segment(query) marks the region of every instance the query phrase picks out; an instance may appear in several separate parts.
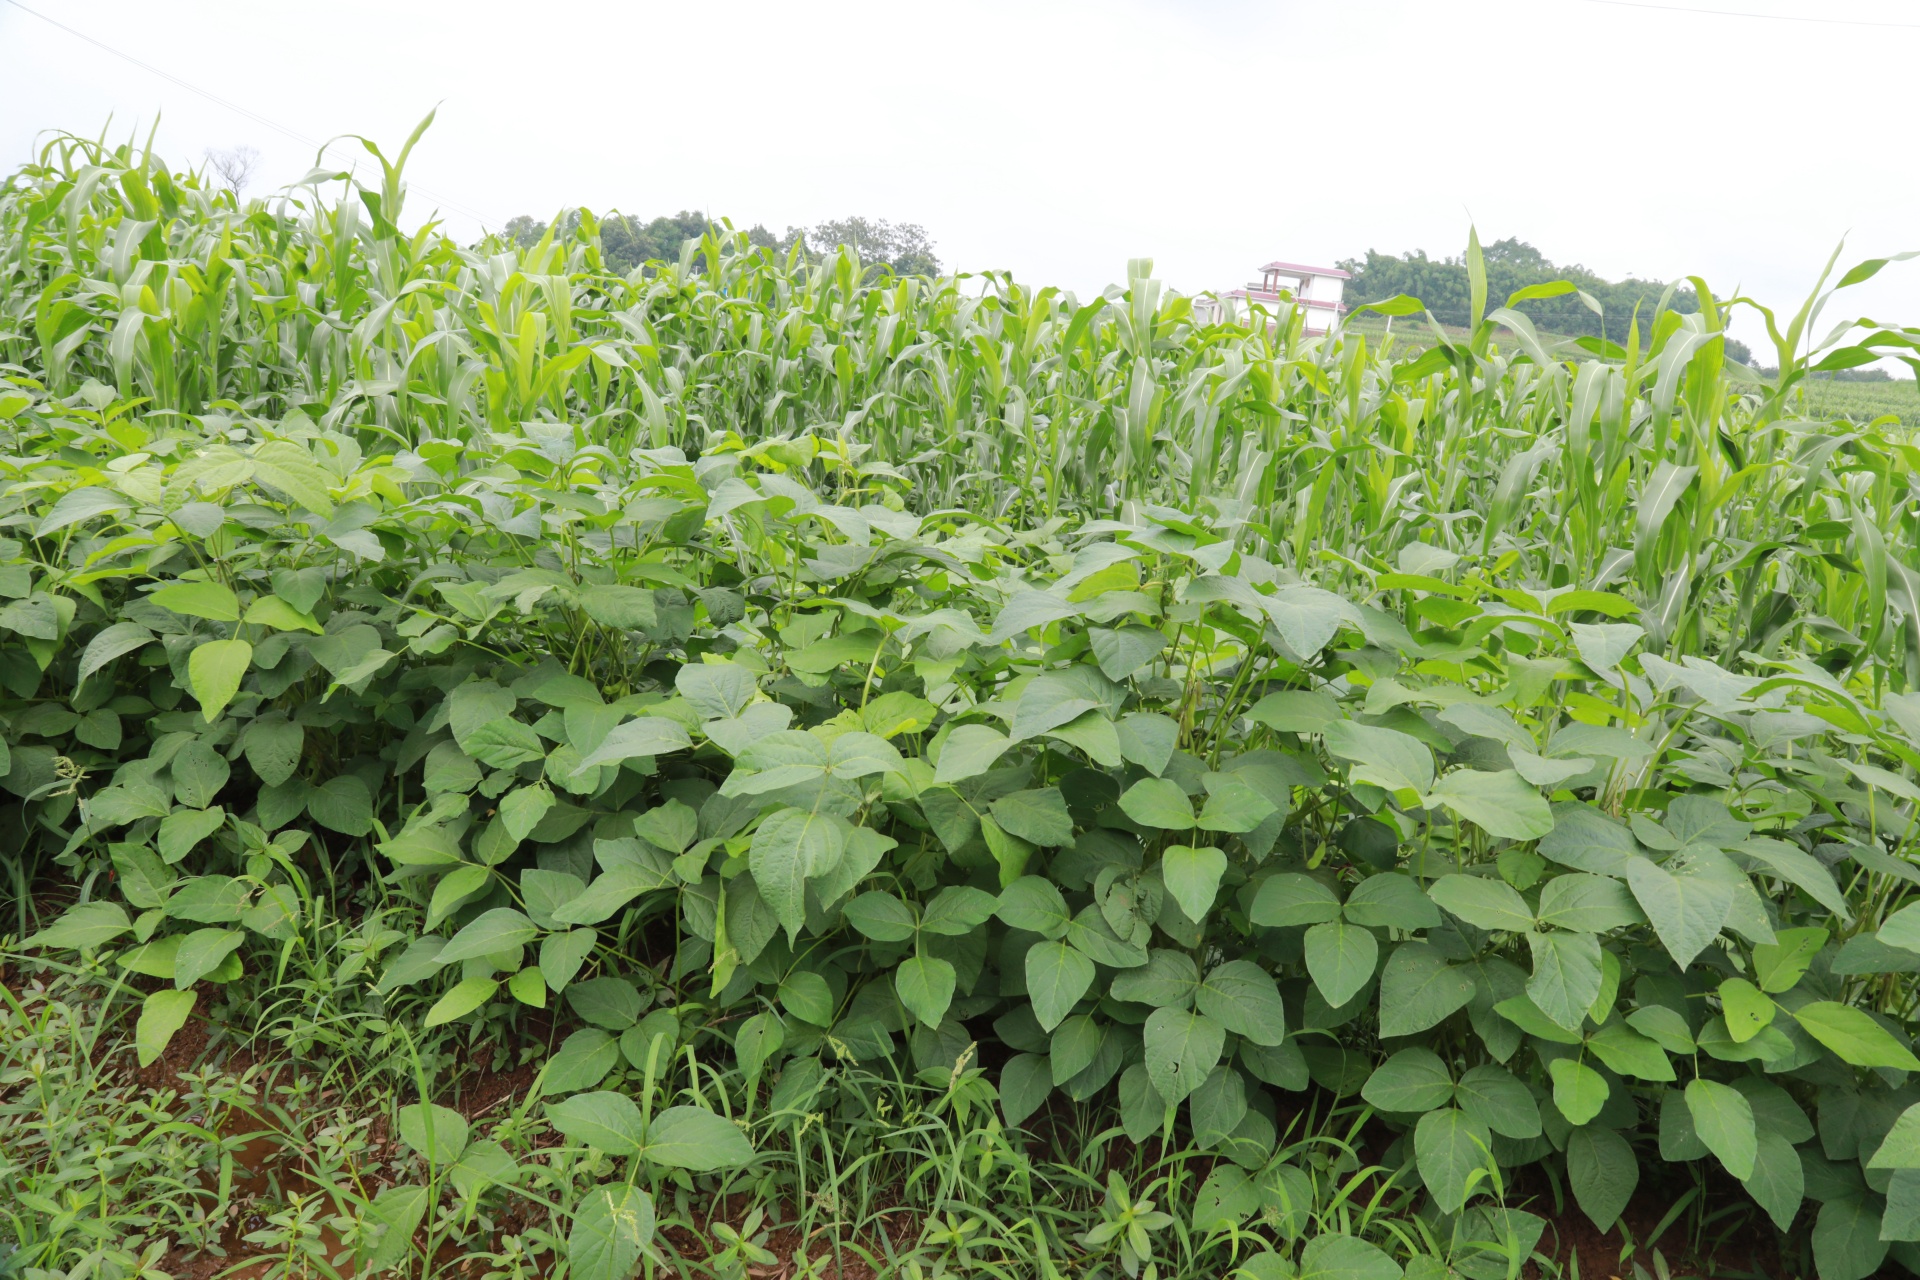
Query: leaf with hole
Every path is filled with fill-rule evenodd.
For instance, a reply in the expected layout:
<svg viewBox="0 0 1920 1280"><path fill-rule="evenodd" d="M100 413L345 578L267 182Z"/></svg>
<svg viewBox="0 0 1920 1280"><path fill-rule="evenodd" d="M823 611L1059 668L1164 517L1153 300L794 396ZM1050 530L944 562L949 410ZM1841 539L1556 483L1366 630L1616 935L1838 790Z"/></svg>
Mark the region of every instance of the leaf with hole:
<svg viewBox="0 0 1920 1280"><path fill-rule="evenodd" d="M1220 1025L1204 1015L1183 1010L1161 1008L1150 1014L1143 1029L1147 1074L1156 1092L1170 1105L1177 1105L1202 1084L1219 1060L1225 1043L1225 1031Z"/></svg>
<svg viewBox="0 0 1920 1280"><path fill-rule="evenodd" d="M1683 969L1717 936L1733 905L1733 890L1724 882L1702 875L1677 875L1643 857L1630 858L1626 868L1628 885L1674 962Z"/></svg>

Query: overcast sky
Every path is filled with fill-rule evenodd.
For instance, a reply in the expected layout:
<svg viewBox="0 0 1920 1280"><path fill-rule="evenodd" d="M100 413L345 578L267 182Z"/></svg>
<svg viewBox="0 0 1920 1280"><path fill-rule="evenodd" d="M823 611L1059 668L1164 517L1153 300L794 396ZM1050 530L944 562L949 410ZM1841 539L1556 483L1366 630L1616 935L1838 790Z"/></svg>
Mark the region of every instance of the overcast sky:
<svg viewBox="0 0 1920 1280"><path fill-rule="evenodd" d="M362 133L393 149L436 102L440 116L410 165L412 216L437 206L454 232L575 203L648 215L690 207L779 230L852 213L924 224L949 267L1002 269L1088 294L1123 276L1128 257L1153 256L1160 276L1181 290L1234 287L1268 258L1330 263L1368 250L1459 253L1473 221L1485 242L1512 235L1610 276L1703 276L1722 295L1737 288L1790 312L1843 235L1847 261L1920 247L1920 185L1893 111L1920 55L1920 6L1909 0L1365 0L999 0L914 4L820 0L586 3L225 0L26 0L27 7L307 138ZM0 1L0 165L26 160L45 131L159 130L159 149L176 166L199 162L204 149L248 145L262 153L256 195L304 174L314 148ZM1920 325L1920 259L1844 295L1831 312ZM1734 330L1759 347L1759 323L1743 319Z"/></svg>

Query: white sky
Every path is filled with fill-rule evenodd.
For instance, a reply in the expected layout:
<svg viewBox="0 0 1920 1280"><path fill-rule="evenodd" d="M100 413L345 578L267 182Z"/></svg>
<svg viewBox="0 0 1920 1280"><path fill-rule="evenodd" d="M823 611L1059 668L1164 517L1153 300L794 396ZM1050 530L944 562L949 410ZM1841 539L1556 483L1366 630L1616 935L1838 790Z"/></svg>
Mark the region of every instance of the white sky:
<svg viewBox="0 0 1920 1280"><path fill-rule="evenodd" d="M777 230L853 213L924 224L949 267L1002 269L1088 294L1123 276L1129 256L1154 256L1159 275L1180 290L1234 287L1268 258L1327 263L1372 249L1459 253L1471 219L1486 242L1510 235L1610 276L1699 276L1791 311L1843 234L1847 261L1920 247L1920 185L1892 113L1920 55L1920 5L1911 0L1683 0L1775 19L1685 12L1681 0L1017 0L947 0L939 5L817 0L610 3L375 0L24 0L28 7L310 138L361 132L393 151L436 101L440 116L410 165L413 218L439 204L452 231L578 203L648 215L692 207ZM176 166L199 162L203 148L252 145L264 156L253 194L299 177L313 149L0 1L0 168L27 159L44 130L142 132L159 118L159 149ZM1845 294L1827 314L1920 324L1920 259ZM1765 356L1757 320L1734 327Z"/></svg>

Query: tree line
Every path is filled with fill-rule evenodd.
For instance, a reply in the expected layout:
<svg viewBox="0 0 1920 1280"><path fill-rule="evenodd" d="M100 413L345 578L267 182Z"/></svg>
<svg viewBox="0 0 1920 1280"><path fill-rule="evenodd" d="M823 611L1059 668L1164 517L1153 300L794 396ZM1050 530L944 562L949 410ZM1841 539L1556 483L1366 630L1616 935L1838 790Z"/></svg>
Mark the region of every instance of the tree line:
<svg viewBox="0 0 1920 1280"><path fill-rule="evenodd" d="M841 219L823 221L810 228L790 226L779 236L757 223L746 232L751 243L784 254L797 246L812 259L841 246L850 246L869 267L885 266L897 275L939 275L941 267L934 244L922 225L852 215ZM575 208L558 215L558 234L571 235L579 231L583 218L592 217L600 238L603 261L625 275L651 261L677 261L685 242L698 239L712 227L730 226L699 211L687 210L646 220L617 212L593 216ZM524 247L537 243L553 224L520 214L505 226L507 236Z"/></svg>
<svg viewBox="0 0 1920 1280"><path fill-rule="evenodd" d="M1489 307L1499 306L1512 293L1526 287L1565 279L1581 292L1523 302L1517 308L1545 332L1574 336L1593 336L1624 344L1637 313L1643 335L1656 305L1669 286L1666 282L1631 278L1612 282L1579 264L1555 264L1533 245L1512 237L1488 244L1483 250ZM1369 249L1364 258L1342 260L1338 266L1352 275L1344 296L1350 308L1400 295L1418 298L1440 323L1463 327L1470 325L1470 279L1464 256L1433 259L1420 249L1396 256ZM1673 292L1667 306L1680 313L1698 312L1700 303L1692 287L1681 283ZM1743 344L1730 338L1726 345L1729 358L1750 364L1752 352ZM1599 314L1580 296L1582 292L1599 305Z"/></svg>

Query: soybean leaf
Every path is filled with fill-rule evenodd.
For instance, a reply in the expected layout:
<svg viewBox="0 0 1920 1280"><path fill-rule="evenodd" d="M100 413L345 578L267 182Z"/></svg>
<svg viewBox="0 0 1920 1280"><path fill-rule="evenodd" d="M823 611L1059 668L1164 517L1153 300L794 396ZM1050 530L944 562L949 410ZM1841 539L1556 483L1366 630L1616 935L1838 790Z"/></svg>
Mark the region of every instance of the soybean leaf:
<svg viewBox="0 0 1920 1280"><path fill-rule="evenodd" d="M1671 1081L1675 1079L1674 1070L1660 1042L1641 1033L1626 1021L1615 1018L1588 1038L1587 1045L1606 1066L1617 1073L1652 1081Z"/></svg>
<svg viewBox="0 0 1920 1280"><path fill-rule="evenodd" d="M738 1125L711 1111L696 1106L673 1106L655 1115L646 1130L642 1153L651 1163L700 1172L743 1167L752 1161L754 1153L752 1145Z"/></svg>
<svg viewBox="0 0 1920 1280"><path fill-rule="evenodd" d="M1567 1030L1578 1030L1600 992L1602 983L1600 943L1593 934L1558 932L1551 933L1529 932L1527 936L1534 967L1526 989L1537 1008Z"/></svg>
<svg viewBox="0 0 1920 1280"><path fill-rule="evenodd" d="M1677 875L1643 857L1631 858L1626 867L1628 884L1675 963L1684 969L1718 934L1733 904L1732 890L1724 883L1702 875Z"/></svg>
<svg viewBox="0 0 1920 1280"><path fill-rule="evenodd" d="M1719 1082L1696 1078L1685 1089L1686 1106L1699 1139L1737 1179L1744 1181L1753 1175L1757 1149L1757 1136L1752 1109L1746 1097L1732 1088Z"/></svg>
<svg viewBox="0 0 1920 1280"><path fill-rule="evenodd" d="M1405 942L1393 950L1382 972L1379 1005L1380 1029L1383 1036L1405 1036L1429 1029L1468 1004L1474 996L1474 981L1465 973L1449 965L1441 953L1425 942Z"/></svg>
<svg viewBox="0 0 1920 1280"><path fill-rule="evenodd" d="M1388 1255L1372 1244L1349 1235L1328 1232L1315 1235L1305 1246L1300 1259L1299 1280L1400 1280L1403 1271Z"/></svg>
<svg viewBox="0 0 1920 1280"><path fill-rule="evenodd" d="M1821 1280L1864 1280L1879 1273L1888 1251L1888 1243L1880 1238L1882 1214L1862 1199L1849 1197L1831 1199L1822 1205L1812 1231L1815 1269Z"/></svg>
<svg viewBox="0 0 1920 1280"><path fill-rule="evenodd" d="M240 618L239 602L233 591L219 583L207 581L177 581L160 588L149 595L148 600L174 613L221 622L237 622Z"/></svg>
<svg viewBox="0 0 1920 1280"><path fill-rule="evenodd" d="M618 1042L607 1030L591 1027L573 1032L547 1063L541 1079L542 1091L551 1096L577 1092L597 1086L618 1063L620 1055Z"/></svg>
<svg viewBox="0 0 1920 1280"><path fill-rule="evenodd" d="M656 1228L653 1201L647 1192L627 1183L597 1185L581 1200L567 1238L568 1272L582 1280L628 1280L638 1271L643 1254L651 1242Z"/></svg>
<svg viewBox="0 0 1920 1280"><path fill-rule="evenodd" d="M688 748L693 744L686 730L677 722L662 716L641 716L611 730L597 749L584 757L574 771L576 776L598 766L634 758L656 756Z"/></svg>
<svg viewBox="0 0 1920 1280"><path fill-rule="evenodd" d="M1196 990L1196 1001L1201 1012L1212 1018L1227 1030L1257 1045L1277 1046L1283 1043L1286 1026L1284 1005L1272 976L1249 960L1233 960L1220 965L1209 972ZM1122 977L1138 971L1134 970L1115 977L1114 986L1117 991Z"/></svg>
<svg viewBox="0 0 1920 1280"><path fill-rule="evenodd" d="M1456 1102L1467 1114L1493 1131L1510 1138L1525 1140L1540 1136L1542 1130L1541 1117L1532 1093L1506 1068L1488 1064L1471 1068L1462 1075L1456 1087Z"/></svg>
<svg viewBox="0 0 1920 1280"><path fill-rule="evenodd" d="M1589 1124L1574 1128L1567 1138L1566 1157L1569 1183L1576 1201L1597 1230L1609 1231L1631 1198L1639 1179L1638 1163L1628 1143L1617 1132L1597 1125Z"/></svg>
<svg viewBox="0 0 1920 1280"><path fill-rule="evenodd" d="M1025 975L1034 1013L1042 1029L1050 1031L1062 1021L1091 986L1095 975L1093 962L1065 941L1041 941L1028 950L1025 960Z"/></svg>
<svg viewBox="0 0 1920 1280"><path fill-rule="evenodd" d="M938 1029L952 1001L957 981L955 967L945 960L934 957L914 956L903 961L895 968L894 981L895 989L903 1005L927 1027Z"/></svg>
<svg viewBox="0 0 1920 1280"><path fill-rule="evenodd" d="M1762 1126L1757 1129L1756 1153L1752 1175L1744 1181L1747 1191L1766 1212L1778 1229L1786 1232L1791 1226L1805 1197L1805 1172L1800 1153L1786 1136Z"/></svg>
<svg viewBox="0 0 1920 1280"><path fill-rule="evenodd" d="M1407 875L1389 872L1370 876L1353 889L1341 912L1349 922L1369 927L1389 927L1409 932L1420 929L1439 927L1443 920L1433 903Z"/></svg>
<svg viewBox="0 0 1920 1280"><path fill-rule="evenodd" d="M956 727L946 736L935 773L935 782L954 783L985 773L1014 744L1003 734L987 726L970 724Z"/></svg>
<svg viewBox="0 0 1920 1280"><path fill-rule="evenodd" d="M547 1105L547 1115L553 1125L573 1143L594 1148L613 1156L633 1155L641 1150L646 1130L639 1108L626 1094L610 1091L580 1093Z"/></svg>
<svg viewBox="0 0 1920 1280"><path fill-rule="evenodd" d="M1156 1092L1170 1105L1176 1105L1200 1086L1218 1062L1224 1045L1225 1031L1220 1025L1204 1015L1183 1010L1162 1008L1149 1015L1143 1031L1147 1074Z"/></svg>
<svg viewBox="0 0 1920 1280"><path fill-rule="evenodd" d="M1349 774L1354 782L1370 782L1391 792L1426 792L1433 782L1433 761L1429 749L1417 739L1395 730L1339 719L1325 726L1324 737L1329 752L1354 764Z"/></svg>
<svg viewBox="0 0 1920 1280"><path fill-rule="evenodd" d="M1209 794L1196 823L1203 830L1234 834L1249 833L1278 812L1278 807L1246 783L1231 774L1208 774L1204 782Z"/></svg>
<svg viewBox="0 0 1920 1280"><path fill-rule="evenodd" d="M1332 921L1311 927L1304 937L1305 962L1309 972L1330 1008L1339 1008L1355 996L1373 975L1378 955L1378 942L1367 929L1340 921Z"/></svg>
<svg viewBox="0 0 1920 1280"><path fill-rule="evenodd" d="M493 996L499 985L496 979L484 977L474 977L463 980L441 997L429 1010L424 1023L429 1027L440 1025L465 1016L481 1006Z"/></svg>
<svg viewBox="0 0 1920 1280"><path fill-rule="evenodd" d="M1065 933L1073 918L1058 888L1051 881L1039 876L1022 876L1006 886L1001 892L995 912L1008 927L1029 931L1050 939L1057 938Z"/></svg>
<svg viewBox="0 0 1920 1280"><path fill-rule="evenodd" d="M24 940L22 946L93 949L133 928L124 907L115 902L93 901L69 908L57 921Z"/></svg>
<svg viewBox="0 0 1920 1280"><path fill-rule="evenodd" d="M844 838L838 825L824 814L788 807L763 820L752 839L748 861L762 897L792 938L797 936L805 922L805 888L807 879L827 873L838 863L844 850Z"/></svg>
<svg viewBox="0 0 1920 1280"><path fill-rule="evenodd" d="M1171 845L1162 853L1161 872L1167 890L1190 920L1204 921L1211 909L1227 866L1226 854L1215 848L1195 848L1183 845Z"/></svg>
<svg viewBox="0 0 1920 1280"><path fill-rule="evenodd" d="M488 956L532 941L540 931L529 918L516 909L501 907L487 911L456 933L439 955L442 964Z"/></svg>
<svg viewBox="0 0 1920 1280"><path fill-rule="evenodd" d="M1173 780L1149 777L1134 783L1119 799L1119 806L1127 816L1143 826L1169 830L1187 830L1196 824L1191 805L1184 791Z"/></svg>
<svg viewBox="0 0 1920 1280"><path fill-rule="evenodd" d="M1813 1001L1793 1011L1793 1016L1802 1029L1850 1065L1920 1071L1920 1063L1907 1044L1902 1043L1864 1011L1832 1001Z"/></svg>
<svg viewBox="0 0 1920 1280"><path fill-rule="evenodd" d="M1606 1103L1610 1090L1605 1077L1574 1058L1559 1058L1548 1064L1554 1103L1567 1120L1576 1125L1584 1125L1594 1118Z"/></svg>
<svg viewBox="0 0 1920 1280"><path fill-rule="evenodd" d="M189 654L188 671L190 685L206 719L212 723L235 696L251 662L253 647L244 640L218 640L201 644Z"/></svg>
<svg viewBox="0 0 1920 1280"><path fill-rule="evenodd" d="M895 895L879 890L873 890L856 897L842 909L847 920L862 934L877 941L891 942L903 941L913 936L917 923L911 909Z"/></svg>
<svg viewBox="0 0 1920 1280"><path fill-rule="evenodd" d="M1034 845L1051 847L1071 843L1074 824L1058 787L1047 787L1016 792L992 803L990 811L1001 828Z"/></svg>
<svg viewBox="0 0 1920 1280"><path fill-rule="evenodd" d="M466 1119L457 1112L437 1105L414 1103L400 1108L397 1117L401 1138L435 1166L447 1166L458 1160L468 1145L469 1127Z"/></svg>
<svg viewBox="0 0 1920 1280"><path fill-rule="evenodd" d="M1514 932L1526 932L1534 927L1534 915L1520 895L1504 882L1485 877L1451 874L1439 878L1427 889L1431 899L1443 909L1478 928Z"/></svg>
<svg viewBox="0 0 1920 1280"><path fill-rule="evenodd" d="M1454 1098L1454 1082L1443 1062L1428 1048L1408 1048L1395 1053L1374 1070L1361 1090L1362 1097L1372 1105L1388 1111L1419 1113L1447 1105Z"/></svg>
<svg viewBox="0 0 1920 1280"><path fill-rule="evenodd" d="M1645 922L1645 918L1626 887L1618 879L1585 873L1571 873L1554 876L1541 889L1539 915L1540 923L1564 929L1598 933Z"/></svg>
<svg viewBox="0 0 1920 1280"><path fill-rule="evenodd" d="M1415 1154L1420 1175L1442 1212L1458 1212L1465 1204L1474 1175L1490 1163L1491 1136L1485 1127L1457 1108L1443 1107L1423 1115L1415 1128Z"/></svg>
<svg viewBox="0 0 1920 1280"><path fill-rule="evenodd" d="M1494 836L1517 840L1535 840L1551 832L1554 822L1552 811L1537 789L1511 770L1492 772L1458 768L1440 778L1426 798L1428 802L1440 804Z"/></svg>
<svg viewBox="0 0 1920 1280"><path fill-rule="evenodd" d="M172 1036L183 1027L195 1004L196 994L192 990L157 990L145 997L136 1026L135 1040L139 1065L145 1067L152 1065L164 1051Z"/></svg>
<svg viewBox="0 0 1920 1280"><path fill-rule="evenodd" d="M1194 1003L1199 988L1199 974L1193 959L1181 952L1156 949L1150 953L1147 965L1121 971L1114 975L1109 991L1112 999L1160 1007L1188 1008ZM1230 1030L1235 1030L1215 1010L1206 1011Z"/></svg>
<svg viewBox="0 0 1920 1280"><path fill-rule="evenodd" d="M971 933L994 915L1000 901L994 895L970 886L947 886L927 903L921 922L921 928L929 932L959 937Z"/></svg>
<svg viewBox="0 0 1920 1280"><path fill-rule="evenodd" d="M1250 918L1255 925L1282 927L1329 922L1339 918L1341 910L1340 900L1333 890L1312 877L1297 873L1283 873L1268 878L1262 882L1250 910Z"/></svg>

